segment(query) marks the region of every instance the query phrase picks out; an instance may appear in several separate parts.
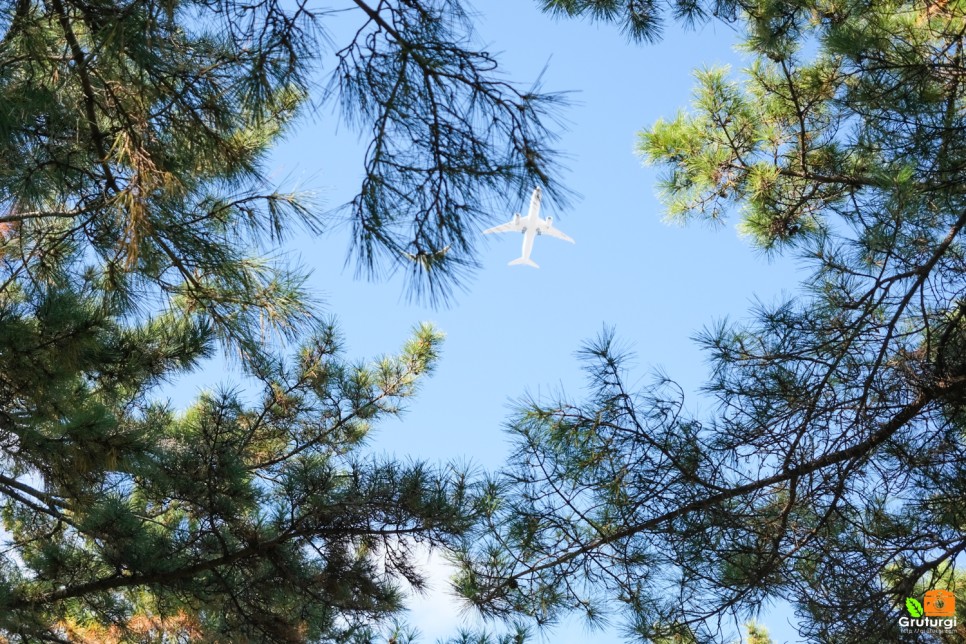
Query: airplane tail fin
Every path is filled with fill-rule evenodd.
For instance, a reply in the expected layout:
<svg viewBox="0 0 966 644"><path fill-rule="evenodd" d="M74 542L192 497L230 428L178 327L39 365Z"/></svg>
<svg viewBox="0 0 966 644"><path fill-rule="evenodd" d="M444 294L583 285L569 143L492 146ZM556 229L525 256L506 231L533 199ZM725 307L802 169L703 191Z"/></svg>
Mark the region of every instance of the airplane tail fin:
<svg viewBox="0 0 966 644"><path fill-rule="evenodd" d="M530 266L534 268L540 268L537 264L529 258L525 257L521 257L511 261L507 265L525 265Z"/></svg>

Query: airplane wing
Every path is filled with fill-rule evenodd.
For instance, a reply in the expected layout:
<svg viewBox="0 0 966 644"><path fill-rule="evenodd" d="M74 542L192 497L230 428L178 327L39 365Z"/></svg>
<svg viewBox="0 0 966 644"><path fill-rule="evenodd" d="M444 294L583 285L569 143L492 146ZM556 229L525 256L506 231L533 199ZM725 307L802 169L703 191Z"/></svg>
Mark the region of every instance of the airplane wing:
<svg viewBox="0 0 966 644"><path fill-rule="evenodd" d="M483 231L483 234L510 232L521 232L524 230L524 226L520 223L512 220L511 222L487 229Z"/></svg>
<svg viewBox="0 0 966 644"><path fill-rule="evenodd" d="M571 243L575 243L574 240L559 230L555 228L547 226L545 227L541 226L539 230L539 234L551 236Z"/></svg>

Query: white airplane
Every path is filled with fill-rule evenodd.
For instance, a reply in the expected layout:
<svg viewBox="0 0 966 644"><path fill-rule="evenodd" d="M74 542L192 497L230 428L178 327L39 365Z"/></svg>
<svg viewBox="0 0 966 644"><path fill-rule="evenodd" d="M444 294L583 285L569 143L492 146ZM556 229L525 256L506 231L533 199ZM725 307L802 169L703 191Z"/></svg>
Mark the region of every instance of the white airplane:
<svg viewBox="0 0 966 644"><path fill-rule="evenodd" d="M528 215L525 219L517 212L510 222L483 231L484 234L507 232L520 232L524 234L521 257L509 262L509 265L523 264L536 268L540 268L530 257L535 238L539 235L548 235L572 243L576 243L570 237L552 226L552 217L540 218L539 213L542 195L541 187L536 187L532 194Z"/></svg>

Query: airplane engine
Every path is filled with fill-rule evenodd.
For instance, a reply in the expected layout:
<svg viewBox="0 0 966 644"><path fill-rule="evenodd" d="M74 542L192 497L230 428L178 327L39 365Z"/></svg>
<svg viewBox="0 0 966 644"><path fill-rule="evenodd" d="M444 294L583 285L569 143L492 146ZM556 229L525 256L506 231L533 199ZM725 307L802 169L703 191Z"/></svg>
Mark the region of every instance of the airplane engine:
<svg viewBox="0 0 966 644"><path fill-rule="evenodd" d="M546 218L546 222L548 226L552 225L553 218L551 216L547 216Z"/></svg>
<svg viewBox="0 0 966 644"><path fill-rule="evenodd" d="M514 216L513 220L514 224L518 224L520 220L521 216L519 213L515 213Z"/></svg>

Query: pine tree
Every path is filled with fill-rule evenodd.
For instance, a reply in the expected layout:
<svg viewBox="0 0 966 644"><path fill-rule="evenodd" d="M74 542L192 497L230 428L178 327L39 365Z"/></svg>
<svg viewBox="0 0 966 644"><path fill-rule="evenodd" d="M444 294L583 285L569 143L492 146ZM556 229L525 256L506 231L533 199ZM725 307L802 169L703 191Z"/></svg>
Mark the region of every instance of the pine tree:
<svg viewBox="0 0 966 644"><path fill-rule="evenodd" d="M754 622L752 622L746 625L746 628L748 636L748 644L773 644L767 630L762 626Z"/></svg>
<svg viewBox="0 0 966 644"><path fill-rule="evenodd" d="M540 121L557 99L515 87L500 77L492 56L472 48L471 26L457 1L354 3L360 27L340 50L327 49L326 14L303 3L171 0L20 0L8 3L0 21L0 498L6 546L0 555L0 641L366 641L402 608L405 587L424 583L412 551L456 545L475 518L475 501L465 471L370 458L360 448L371 425L396 412L437 360L440 334L421 326L398 355L361 363L343 357L337 329L319 317L302 272L270 257L278 242L300 227L318 233L324 222L312 205L269 184L261 169L268 151L312 99L313 69L327 52L332 81L324 96L336 101L371 140L360 194L349 206L362 266L379 273L403 266L431 296L443 295L473 263L473 239L489 200L541 184L554 193L549 135ZM220 350L229 354L254 384L248 392L212 388L184 411L157 400L158 388Z"/></svg>
<svg viewBox="0 0 966 644"><path fill-rule="evenodd" d="M747 323L721 322L700 337L713 367L705 392L715 404L706 413L689 412L680 389L664 377L649 387L631 387L624 356L610 331L584 349L591 393L585 399L531 400L521 405L511 423L517 449L506 471L492 482L486 529L464 555L461 592L486 613L552 623L569 610L583 612L593 624L615 610L624 614L631 639L668 642L685 635L699 641L726 641L726 624L740 623L777 598L793 602L802 637L815 642L935 641L933 634L900 634L904 598L956 575L966 549L964 404L966 400L963 228L966 223L966 64L963 57L966 11L958 2L765 1L703 7L739 27L753 61L745 71L701 70L692 107L640 134L640 154L665 170L662 186L669 218L718 222L733 215L749 240L768 253L794 255L808 273L795 296L775 306L760 305ZM653 3L558 2L545 5L569 13L627 22L635 8L655 9Z"/></svg>

